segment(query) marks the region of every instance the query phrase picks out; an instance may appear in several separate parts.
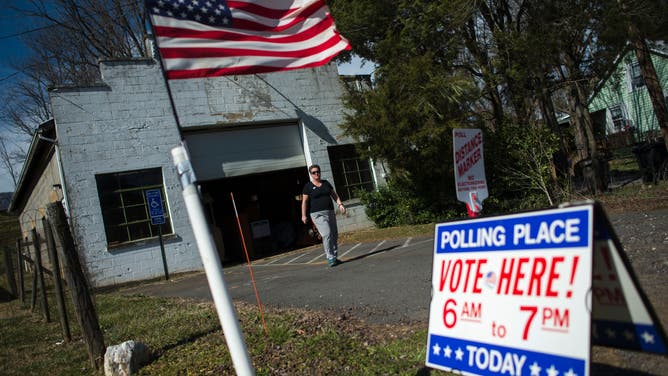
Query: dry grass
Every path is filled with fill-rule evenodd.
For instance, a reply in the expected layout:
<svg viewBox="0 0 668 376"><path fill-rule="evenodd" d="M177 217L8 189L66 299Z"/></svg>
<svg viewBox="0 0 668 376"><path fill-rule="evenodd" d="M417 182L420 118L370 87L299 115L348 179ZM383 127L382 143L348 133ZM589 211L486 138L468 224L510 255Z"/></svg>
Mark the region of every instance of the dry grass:
<svg viewBox="0 0 668 376"><path fill-rule="evenodd" d="M663 181L656 185L643 184L635 182L597 196L573 195L571 201L596 200L600 202L608 214L619 214L633 212L644 212L664 209L668 209L668 181ZM340 242L360 242L377 240L431 235L434 231L434 223L428 224L382 228L372 228L345 233L340 235Z"/></svg>
<svg viewBox="0 0 668 376"><path fill-rule="evenodd" d="M601 202L607 213L612 214L618 214L632 212L644 212L663 209L668 209L668 181L663 181L656 185L652 185L636 183L630 184L597 197L583 197L588 198L595 199Z"/></svg>

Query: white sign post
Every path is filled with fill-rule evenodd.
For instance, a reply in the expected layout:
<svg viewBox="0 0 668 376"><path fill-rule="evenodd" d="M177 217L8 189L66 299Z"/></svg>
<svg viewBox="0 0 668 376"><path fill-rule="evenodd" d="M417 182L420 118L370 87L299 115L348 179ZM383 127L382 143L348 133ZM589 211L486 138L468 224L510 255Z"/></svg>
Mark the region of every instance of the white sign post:
<svg viewBox="0 0 668 376"><path fill-rule="evenodd" d="M255 375L237 317L232 300L225 283L222 266L213 237L209 228L196 184L194 172L187 151L183 145L172 149L172 157L183 188L183 196L188 214L209 285L211 294L213 299L237 375L244 376L251 376Z"/></svg>
<svg viewBox="0 0 668 376"><path fill-rule="evenodd" d="M456 189L458 200L467 204L471 212L476 213L482 211L482 203L488 196L488 190L485 176L482 131L479 129L453 129L453 152L455 167L454 171L455 175Z"/></svg>
<svg viewBox="0 0 668 376"><path fill-rule="evenodd" d="M435 368L478 375L510 375L584 376L589 375L591 314L590 292L592 277L593 207L587 206L437 224L435 231L432 286L433 294L431 303L426 364Z"/></svg>

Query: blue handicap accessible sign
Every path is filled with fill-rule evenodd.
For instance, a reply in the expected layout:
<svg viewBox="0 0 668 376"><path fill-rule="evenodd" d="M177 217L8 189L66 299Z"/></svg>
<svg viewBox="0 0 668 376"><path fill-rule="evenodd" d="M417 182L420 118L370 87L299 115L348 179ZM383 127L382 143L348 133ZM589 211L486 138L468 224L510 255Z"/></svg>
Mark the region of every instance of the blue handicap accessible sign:
<svg viewBox="0 0 668 376"><path fill-rule="evenodd" d="M162 195L160 189L151 189L145 191L146 198L150 216L153 224L163 224L165 223L163 206L162 201Z"/></svg>

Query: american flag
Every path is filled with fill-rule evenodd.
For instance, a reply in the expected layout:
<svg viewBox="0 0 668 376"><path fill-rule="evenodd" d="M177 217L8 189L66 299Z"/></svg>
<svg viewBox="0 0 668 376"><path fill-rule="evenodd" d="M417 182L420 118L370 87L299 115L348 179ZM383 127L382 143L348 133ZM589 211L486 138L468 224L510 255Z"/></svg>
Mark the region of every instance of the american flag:
<svg viewBox="0 0 668 376"><path fill-rule="evenodd" d="M495 273L491 271L485 274L484 282L487 287L491 289L495 288L496 287L497 281L497 277Z"/></svg>
<svg viewBox="0 0 668 376"><path fill-rule="evenodd" d="M320 66L326 64L341 51L351 49L348 41L339 34L326 4L320 0L146 0L146 6L151 18L160 52L168 79L176 79L269 72Z"/></svg>

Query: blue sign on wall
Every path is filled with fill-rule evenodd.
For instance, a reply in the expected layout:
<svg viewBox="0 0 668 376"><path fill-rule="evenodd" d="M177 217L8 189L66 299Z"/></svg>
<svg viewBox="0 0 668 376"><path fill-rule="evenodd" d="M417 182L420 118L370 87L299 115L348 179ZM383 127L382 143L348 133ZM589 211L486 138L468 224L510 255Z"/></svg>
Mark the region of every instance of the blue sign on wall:
<svg viewBox="0 0 668 376"><path fill-rule="evenodd" d="M164 224L165 222L161 191L160 189L151 189L145 191L147 203L149 210L149 214L153 225Z"/></svg>

